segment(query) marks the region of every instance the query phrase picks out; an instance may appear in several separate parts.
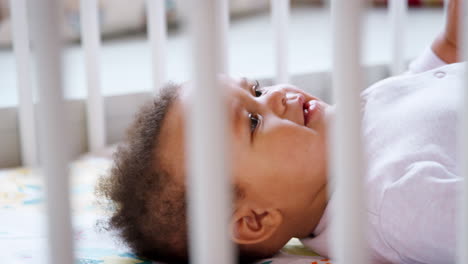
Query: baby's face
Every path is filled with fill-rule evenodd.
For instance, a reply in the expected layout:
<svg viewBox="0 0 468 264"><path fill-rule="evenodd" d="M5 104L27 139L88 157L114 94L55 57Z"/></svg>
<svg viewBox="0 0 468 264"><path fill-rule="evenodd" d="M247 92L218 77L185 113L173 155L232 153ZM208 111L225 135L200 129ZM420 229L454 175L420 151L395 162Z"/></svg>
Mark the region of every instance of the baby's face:
<svg viewBox="0 0 468 264"><path fill-rule="evenodd" d="M313 231L313 219L320 215L326 194L327 156L326 148L327 118L331 109L329 105L297 88L289 85L279 85L268 87L259 87L255 90L255 82L224 77L221 81L226 91L226 105L229 116L229 125L232 174L235 182L243 188L246 194L245 199L259 206L276 207L292 217L298 226L303 226L305 234ZM185 124L183 119L190 107L190 89L188 84L180 90L180 96L169 110L160 136L165 139L161 146L163 159L176 175L186 175L179 164L185 164L184 135Z"/></svg>

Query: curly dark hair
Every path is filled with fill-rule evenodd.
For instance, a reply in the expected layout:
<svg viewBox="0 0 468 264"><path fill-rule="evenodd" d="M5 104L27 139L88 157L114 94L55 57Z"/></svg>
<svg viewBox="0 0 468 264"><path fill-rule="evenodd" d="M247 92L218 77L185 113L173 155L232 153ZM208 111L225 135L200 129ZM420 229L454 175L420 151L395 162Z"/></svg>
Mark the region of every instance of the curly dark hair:
<svg viewBox="0 0 468 264"><path fill-rule="evenodd" d="M169 263L188 263L187 221L186 210L185 186L174 181L168 171L157 161L160 130L168 110L178 96L180 85L170 83L165 86L153 100L143 106L137 114L133 123L127 132L127 136L124 142L119 145L114 155L114 163L109 177L101 177L97 186L97 194L112 204L113 214L107 222L107 229L115 230L118 234L137 256L156 261L163 261ZM267 256L250 250L239 249L239 262L245 263ZM242 190L236 185L234 189L236 199L240 199L243 195Z"/></svg>

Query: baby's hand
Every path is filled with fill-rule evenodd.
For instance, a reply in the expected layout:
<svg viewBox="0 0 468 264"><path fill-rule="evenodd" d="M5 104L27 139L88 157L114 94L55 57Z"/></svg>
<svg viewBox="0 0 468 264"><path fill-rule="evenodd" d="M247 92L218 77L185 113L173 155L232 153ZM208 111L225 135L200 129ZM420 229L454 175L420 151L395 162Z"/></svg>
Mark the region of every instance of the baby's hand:
<svg viewBox="0 0 468 264"><path fill-rule="evenodd" d="M448 63L454 63L460 61L459 52L459 24L460 22L459 15L461 11L460 8L461 7L460 2L461 0L450 0L448 6L447 11L447 15L446 24L443 32L437 37L432 46L433 51L443 60Z"/></svg>

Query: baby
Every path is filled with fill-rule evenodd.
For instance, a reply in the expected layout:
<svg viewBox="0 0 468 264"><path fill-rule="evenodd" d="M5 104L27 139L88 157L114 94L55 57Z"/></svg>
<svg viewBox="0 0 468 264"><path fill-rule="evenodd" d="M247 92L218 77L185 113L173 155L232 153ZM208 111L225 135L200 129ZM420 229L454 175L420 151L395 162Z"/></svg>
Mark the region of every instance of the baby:
<svg viewBox="0 0 468 264"><path fill-rule="evenodd" d="M371 257L374 263L453 263L455 256L455 203L462 179L458 175L455 135L461 84L465 64L453 64L432 70L447 63L457 63L457 1L451 1L446 29L434 42L430 50L413 63L406 75L383 81L363 91L363 136L365 140L365 156L368 163L365 185L368 192L367 214L369 219L368 238ZM220 77L220 83L226 90L225 101L229 116L229 137L231 144L232 181L235 197L231 221L231 239L237 245L240 262L273 256L291 237L301 238L305 244L324 256L331 256L328 247L328 221L331 216L328 209L334 195L327 193L328 162L327 157L329 121L333 118L334 108L321 100L293 86L284 84L262 88L256 81ZM179 263L187 261L186 171L185 138L185 113L190 110L191 84L168 84L153 101L142 108L128 133L126 141L120 145L115 155L115 163L110 177L101 179L100 191L115 204L115 211L109 222L111 228L115 229L137 255L154 260Z"/></svg>

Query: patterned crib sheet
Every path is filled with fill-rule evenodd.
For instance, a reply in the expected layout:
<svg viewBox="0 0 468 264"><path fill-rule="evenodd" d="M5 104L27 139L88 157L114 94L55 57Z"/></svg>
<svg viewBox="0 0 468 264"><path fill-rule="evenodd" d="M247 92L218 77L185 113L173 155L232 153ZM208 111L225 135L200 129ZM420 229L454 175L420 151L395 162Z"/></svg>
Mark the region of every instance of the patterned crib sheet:
<svg viewBox="0 0 468 264"><path fill-rule="evenodd" d="M10 169L0 170L0 257L2 263L15 264L37 264L48 263L47 237L45 228L46 224L46 218L44 204L44 187L41 175L38 171L25 168ZM150 264L151 262L137 257L133 254L111 233L102 229L98 223L106 218L106 213L96 202L94 194L94 185L98 176L107 174L112 162L108 159L88 156L73 163L70 170L72 215L73 219L73 235L75 251L75 264ZM275 257L257 262L257 264L321 264L332 263L327 259L319 256L306 248L296 239L292 239Z"/></svg>

